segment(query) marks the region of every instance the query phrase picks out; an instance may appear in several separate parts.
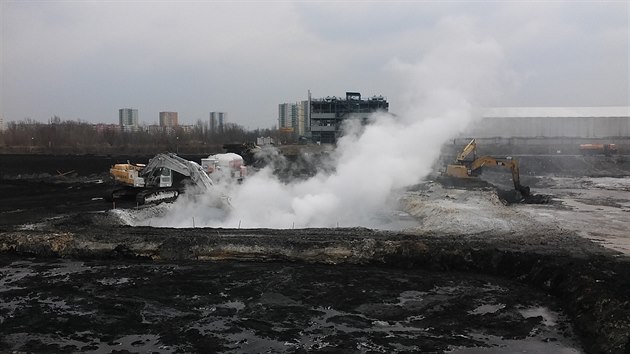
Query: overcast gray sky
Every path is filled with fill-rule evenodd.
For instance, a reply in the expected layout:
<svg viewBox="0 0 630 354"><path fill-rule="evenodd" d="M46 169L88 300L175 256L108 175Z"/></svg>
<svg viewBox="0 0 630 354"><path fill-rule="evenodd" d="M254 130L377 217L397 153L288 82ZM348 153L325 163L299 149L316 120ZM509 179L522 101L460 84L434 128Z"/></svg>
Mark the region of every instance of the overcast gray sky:
<svg viewBox="0 0 630 354"><path fill-rule="evenodd" d="M228 120L251 129L276 126L278 104L306 99L309 88L314 97L343 96L346 91L360 91L364 96L383 95L389 99L391 113L404 109L407 86L396 68L401 64L421 62L428 48L458 36L474 36L498 45L505 60L500 69L510 73L494 106L629 106L629 9L626 1L322 1L17 1L1 0L1 113L6 122L28 118L44 122L54 115L67 119L95 122L117 123L118 108L131 107L138 109L141 123L151 124L158 121L158 111L179 111L180 124L192 124L199 119L207 120L211 111L228 111ZM443 58L451 63L475 70L476 64L463 58Z"/></svg>

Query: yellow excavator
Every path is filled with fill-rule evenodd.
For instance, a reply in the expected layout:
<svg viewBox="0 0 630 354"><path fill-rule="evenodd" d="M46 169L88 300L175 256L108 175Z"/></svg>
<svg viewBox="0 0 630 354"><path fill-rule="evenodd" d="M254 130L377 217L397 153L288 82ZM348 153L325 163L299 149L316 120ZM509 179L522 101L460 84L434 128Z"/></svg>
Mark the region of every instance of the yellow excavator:
<svg viewBox="0 0 630 354"><path fill-rule="evenodd" d="M454 178L477 178L481 173L483 167L504 167L510 169L512 176L514 187L524 197L530 196L530 188L526 186L522 186L520 182L519 165L517 160L510 157L499 158L488 156L476 157L476 151L477 145L475 139L472 139L457 157L455 163L447 165L445 175Z"/></svg>

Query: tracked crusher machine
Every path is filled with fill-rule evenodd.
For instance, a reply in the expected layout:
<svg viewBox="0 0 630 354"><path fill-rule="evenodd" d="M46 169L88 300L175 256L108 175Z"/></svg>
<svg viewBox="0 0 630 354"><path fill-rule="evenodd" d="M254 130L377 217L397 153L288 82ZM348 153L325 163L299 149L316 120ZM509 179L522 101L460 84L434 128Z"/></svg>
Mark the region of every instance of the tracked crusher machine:
<svg viewBox="0 0 630 354"><path fill-rule="evenodd" d="M206 174L200 165L195 162L184 159L172 153L159 154L149 160L149 164L134 164L130 163L113 165L109 171L114 180L115 187L109 190L105 197L110 201L124 197L135 197L137 204L155 203L175 200L182 192L187 183L174 183L173 172L174 171L184 176L186 181L204 190L209 190L213 185L211 178Z"/></svg>

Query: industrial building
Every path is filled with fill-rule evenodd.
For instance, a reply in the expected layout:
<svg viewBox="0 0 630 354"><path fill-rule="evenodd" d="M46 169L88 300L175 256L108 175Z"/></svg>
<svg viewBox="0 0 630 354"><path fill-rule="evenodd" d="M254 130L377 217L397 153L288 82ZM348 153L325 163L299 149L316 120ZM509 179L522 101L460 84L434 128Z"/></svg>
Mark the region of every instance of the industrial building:
<svg viewBox="0 0 630 354"><path fill-rule="evenodd" d="M630 137L630 107L503 107L489 109L484 113L481 121L473 124L465 131L463 135L479 138L498 138L502 137L519 138L597 138Z"/></svg>
<svg viewBox="0 0 630 354"><path fill-rule="evenodd" d="M484 148L487 153L494 153L490 146L496 147L496 153L507 150L514 154L526 154L530 153L549 154L578 154L580 144L616 144L619 153L624 154L630 152L630 107L622 106L608 106L606 107L504 107L487 109L479 120L471 122L467 128L453 141L453 146L461 146L466 144L471 138L475 138Z"/></svg>
<svg viewBox="0 0 630 354"><path fill-rule="evenodd" d="M122 131L128 132L133 131L137 131L139 128L138 113L138 109L128 108L119 109L119 124Z"/></svg>
<svg viewBox="0 0 630 354"><path fill-rule="evenodd" d="M381 96L376 96L366 99L362 99L360 93L356 92L346 92L346 99L335 97L328 97L320 99L310 99L310 122L309 126L310 136L313 142L325 144L334 144L342 134L342 123L347 119L360 119L365 122L370 114L379 111L387 112L389 107L387 100Z"/></svg>

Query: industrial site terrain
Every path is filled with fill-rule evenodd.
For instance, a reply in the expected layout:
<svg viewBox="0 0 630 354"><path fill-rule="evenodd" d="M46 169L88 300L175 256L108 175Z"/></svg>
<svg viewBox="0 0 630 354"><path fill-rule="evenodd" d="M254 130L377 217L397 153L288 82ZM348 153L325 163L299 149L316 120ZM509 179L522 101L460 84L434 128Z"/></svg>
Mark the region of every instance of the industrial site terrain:
<svg viewBox="0 0 630 354"><path fill-rule="evenodd" d="M382 228L367 228L357 225L323 228L303 228L290 225L282 229L234 227L200 227L201 220L184 227L156 227L159 217L175 204L138 205L133 200L106 202L103 196L109 186L108 170L114 163L149 160L150 156L96 156L0 155L0 252L4 253L0 266L0 351L35 352L224 352L307 352L568 353L622 353L630 351L630 198L630 156L591 156L552 154L519 154L521 184L528 186L541 203L525 203L505 197L512 188L509 171L484 171L481 182L471 187L442 181L438 169L454 158L448 151L436 165L435 173L395 193L396 205L381 210ZM318 167L306 166L294 156L287 165L274 171L285 181L312 174ZM184 158L195 162L206 156L189 155Z"/></svg>

